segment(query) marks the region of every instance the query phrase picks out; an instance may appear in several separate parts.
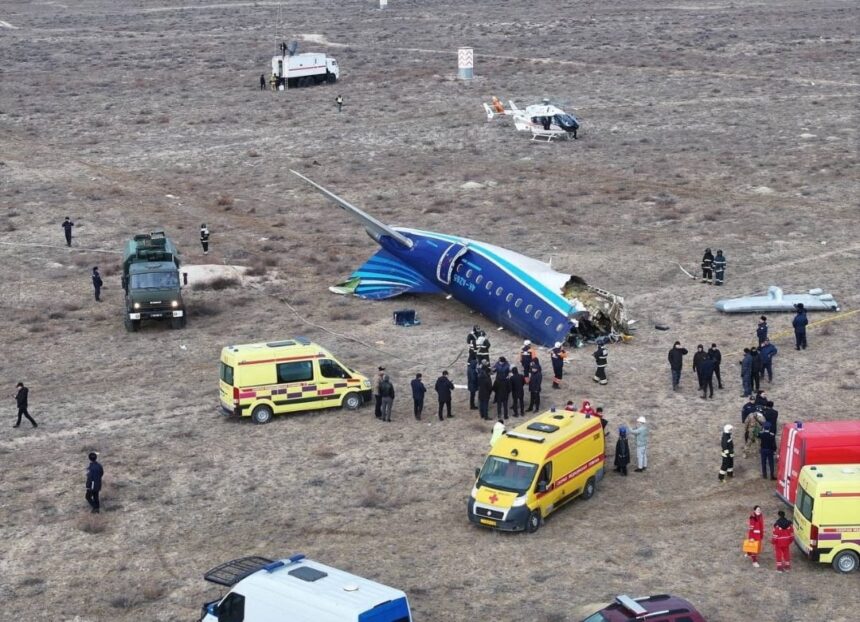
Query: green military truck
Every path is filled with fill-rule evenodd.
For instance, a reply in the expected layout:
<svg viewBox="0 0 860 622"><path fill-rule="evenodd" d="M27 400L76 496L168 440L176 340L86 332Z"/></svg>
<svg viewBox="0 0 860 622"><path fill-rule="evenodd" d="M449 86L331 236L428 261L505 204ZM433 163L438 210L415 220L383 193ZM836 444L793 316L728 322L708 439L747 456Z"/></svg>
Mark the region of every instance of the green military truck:
<svg viewBox="0 0 860 622"><path fill-rule="evenodd" d="M180 276L179 272L180 260L176 247L162 230L146 234L140 234L125 243L124 251L122 284L125 291L125 326L128 331L138 331L142 320L169 320L171 328L183 328L186 324L187 315L181 293Z"/></svg>

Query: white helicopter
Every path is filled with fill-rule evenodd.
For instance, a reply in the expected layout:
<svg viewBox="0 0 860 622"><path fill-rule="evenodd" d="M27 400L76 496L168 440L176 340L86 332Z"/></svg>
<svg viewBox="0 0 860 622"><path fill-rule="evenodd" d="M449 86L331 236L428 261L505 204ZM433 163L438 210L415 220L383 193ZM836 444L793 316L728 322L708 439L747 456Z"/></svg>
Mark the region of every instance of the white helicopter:
<svg viewBox="0 0 860 622"><path fill-rule="evenodd" d="M527 106L524 110L517 107L513 101L509 101L510 108L506 110L498 98L493 97L492 104L483 104L489 121L496 117L512 116L517 131L531 131L533 140L545 140L549 142L556 138L577 139L577 131L580 126L579 121L572 115L550 103L549 99L544 98L541 103Z"/></svg>

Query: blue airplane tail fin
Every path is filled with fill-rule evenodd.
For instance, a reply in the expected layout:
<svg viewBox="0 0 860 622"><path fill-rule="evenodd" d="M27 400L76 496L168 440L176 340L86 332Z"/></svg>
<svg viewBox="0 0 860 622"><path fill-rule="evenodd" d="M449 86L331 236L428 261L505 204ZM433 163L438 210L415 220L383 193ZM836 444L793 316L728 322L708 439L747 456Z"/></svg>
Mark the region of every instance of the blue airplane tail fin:
<svg viewBox="0 0 860 622"><path fill-rule="evenodd" d="M444 293L440 288L413 269L385 250L379 250L363 265L352 273L347 281L329 288L332 292L340 294L353 294L363 298L377 300L390 298L405 293Z"/></svg>

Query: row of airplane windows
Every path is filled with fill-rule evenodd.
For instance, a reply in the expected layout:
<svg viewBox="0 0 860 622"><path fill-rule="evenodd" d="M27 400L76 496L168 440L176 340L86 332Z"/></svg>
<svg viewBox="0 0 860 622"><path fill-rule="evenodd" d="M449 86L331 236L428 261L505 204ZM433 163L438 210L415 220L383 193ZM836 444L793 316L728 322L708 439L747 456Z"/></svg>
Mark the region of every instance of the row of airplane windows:
<svg viewBox="0 0 860 622"><path fill-rule="evenodd" d="M473 276L474 272L471 268L466 269L464 263L459 263L454 271L461 274L465 268L465 278L469 279ZM505 292L502 286L497 286L494 294L499 297ZM522 298L517 298L513 305L517 309L521 307L524 302ZM474 280L478 286L483 282L484 278L482 274L478 274ZM494 284L492 280L487 280L485 287L486 291L491 291ZM533 308L533 304L527 304L524 310L525 313L531 315ZM541 309L534 310L534 319L540 319L543 313ZM551 326L553 320L552 316L547 316L543 323L547 326ZM510 303L514 298L514 294L508 293L505 299L505 303ZM559 323L556 329L557 333L561 331L566 327L565 323Z"/></svg>

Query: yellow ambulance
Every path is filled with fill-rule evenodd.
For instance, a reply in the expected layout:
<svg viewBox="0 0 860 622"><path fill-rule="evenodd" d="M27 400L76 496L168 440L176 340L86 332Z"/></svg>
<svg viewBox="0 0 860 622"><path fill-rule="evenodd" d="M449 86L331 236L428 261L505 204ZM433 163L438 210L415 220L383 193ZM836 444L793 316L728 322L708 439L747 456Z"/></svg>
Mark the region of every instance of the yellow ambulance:
<svg viewBox="0 0 860 622"><path fill-rule="evenodd" d="M288 413L332 407L343 407L353 410L370 400L372 392L369 379L340 362L326 349L301 337L281 341L228 346L222 349L220 363L220 404L222 412L229 415L249 416L258 424L268 423L274 414Z"/></svg>
<svg viewBox="0 0 860 622"><path fill-rule="evenodd" d="M839 465L807 465L802 468L799 477L793 516L795 541L804 554L814 561L831 564L837 572L849 573L860 568L860 464L843 464Z"/></svg>
<svg viewBox="0 0 860 622"><path fill-rule="evenodd" d="M583 413L551 410L523 423L511 430L507 430L492 447L482 468L476 471L476 479L468 504L468 519L475 524L505 531L537 531L545 517L569 501L579 496L588 499L593 496L597 482L603 477L605 456L603 429L600 418L588 416Z"/></svg>

